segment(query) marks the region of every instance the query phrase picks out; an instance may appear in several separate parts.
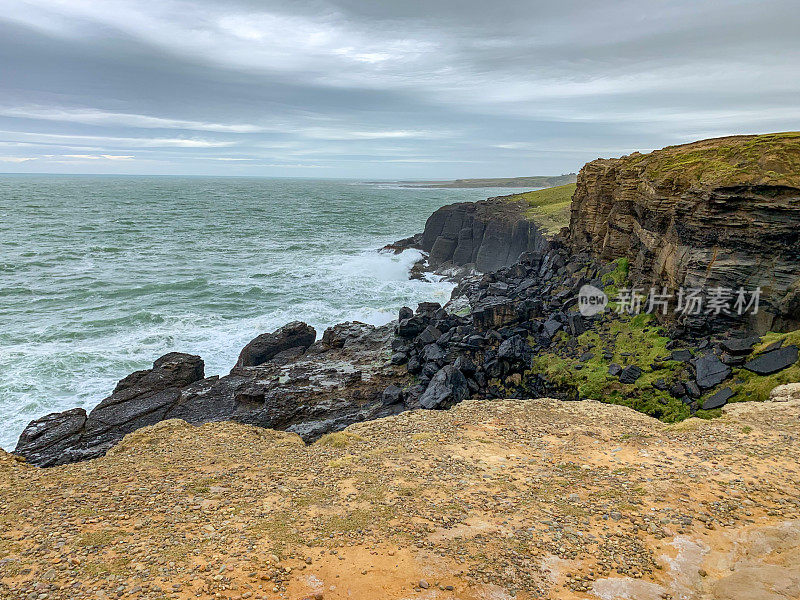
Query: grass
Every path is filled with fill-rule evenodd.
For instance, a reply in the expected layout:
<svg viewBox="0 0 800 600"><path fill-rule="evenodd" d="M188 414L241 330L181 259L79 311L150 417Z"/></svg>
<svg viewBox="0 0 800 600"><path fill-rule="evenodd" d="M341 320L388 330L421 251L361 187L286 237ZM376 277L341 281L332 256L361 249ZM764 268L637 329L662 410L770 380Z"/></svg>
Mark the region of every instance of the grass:
<svg viewBox="0 0 800 600"><path fill-rule="evenodd" d="M626 406L668 422L680 421L690 416L689 408L667 392L656 389L653 384L661 378L668 384L680 378L681 364L674 361L659 361L660 368L654 369L653 364L669 355L666 345L668 338L660 335L652 320L652 315L641 314L631 318L625 317L602 325L604 331L588 331L578 337L579 353L591 352L594 357L584 362L560 356L554 351L546 352L535 357L529 375L544 374L551 383L563 386L571 386L577 389L579 397ZM623 365L636 365L642 369L643 375L633 384L622 384L617 377L609 375L608 370L611 363ZM606 347L602 340L615 340L611 359L602 357Z"/></svg>
<svg viewBox="0 0 800 600"><path fill-rule="evenodd" d="M525 202L528 206L526 213L526 217L535 222L548 234L557 233L561 228L569 225L571 200L576 187L574 183L513 195L506 197L511 201Z"/></svg>
<svg viewBox="0 0 800 600"><path fill-rule="evenodd" d="M800 183L800 131L709 140L681 146L672 146L644 155L633 155L627 158L632 166L643 165L647 178L661 180L671 180L678 183L689 184L700 182L709 184L723 182L746 181L756 179L761 182L796 185Z"/></svg>
<svg viewBox="0 0 800 600"><path fill-rule="evenodd" d="M549 351L541 353L534 358L531 369L525 376L543 375L552 383L559 387L574 388L580 398L592 399L607 403L624 405L667 422L678 422L690 416L690 408L667 392L656 389L653 384L661 378L667 385L686 377L684 364L666 359L671 353L665 346L670 339L662 335L653 316L647 313L634 316L621 315L615 320L608 319L598 325L597 330L590 330L577 337L577 356L589 351L593 356L584 362L558 354L567 340L563 332L556 336L554 345ZM626 284L629 268L628 259L618 259L614 269L603 277L607 295L614 298L618 289ZM624 366L635 365L642 369L643 375L633 384L625 384L607 372L612 362ZM607 351L612 355L609 359L603 357ZM614 302L609 305L614 310Z"/></svg>

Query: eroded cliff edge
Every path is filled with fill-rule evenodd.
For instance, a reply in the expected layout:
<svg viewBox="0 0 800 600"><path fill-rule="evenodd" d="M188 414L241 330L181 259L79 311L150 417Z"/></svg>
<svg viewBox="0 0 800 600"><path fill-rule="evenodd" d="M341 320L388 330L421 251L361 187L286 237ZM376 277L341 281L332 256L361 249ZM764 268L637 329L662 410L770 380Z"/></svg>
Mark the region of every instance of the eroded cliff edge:
<svg viewBox="0 0 800 600"><path fill-rule="evenodd" d="M645 288L666 286L671 293L680 288L761 288L761 310L747 322L754 331L791 331L800 326L800 133L777 134L727 137L669 147L646 154L636 153L616 159L599 159L586 164L580 171L572 205L569 233L571 246L577 251L587 249L601 259L629 258L632 282ZM702 328L704 319L684 320L689 327Z"/></svg>

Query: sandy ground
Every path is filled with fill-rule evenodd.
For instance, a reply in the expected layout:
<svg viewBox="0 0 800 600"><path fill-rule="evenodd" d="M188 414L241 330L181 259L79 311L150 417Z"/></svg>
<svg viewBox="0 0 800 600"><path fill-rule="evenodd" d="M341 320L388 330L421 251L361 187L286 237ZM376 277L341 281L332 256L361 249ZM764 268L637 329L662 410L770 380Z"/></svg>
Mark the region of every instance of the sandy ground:
<svg viewBox="0 0 800 600"><path fill-rule="evenodd" d="M466 402L447 412L418 411L355 426L307 447L294 435L227 423L192 426L172 420L131 434L104 459L40 471L0 452L0 599L221 598L431 599L496 600L537 598L779 600L800 598L800 402L732 405L721 419L666 425L623 407L587 402L529 401Z"/></svg>

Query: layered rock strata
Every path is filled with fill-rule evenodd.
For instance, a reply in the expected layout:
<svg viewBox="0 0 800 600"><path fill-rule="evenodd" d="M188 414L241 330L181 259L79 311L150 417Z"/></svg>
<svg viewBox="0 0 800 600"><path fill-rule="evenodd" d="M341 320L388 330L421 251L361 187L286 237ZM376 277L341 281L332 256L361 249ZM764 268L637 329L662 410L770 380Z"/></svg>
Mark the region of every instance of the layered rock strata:
<svg viewBox="0 0 800 600"><path fill-rule="evenodd" d="M633 282L645 289L666 287L673 293L680 288L747 290L761 289L760 312L745 318L755 331L788 331L800 327L800 148L800 133L729 137L670 147L644 155L637 153L617 159L599 159L585 165L579 175L571 209L570 240L576 250L587 249L601 259L629 258ZM737 319L724 316L682 319L690 327L701 328L711 321L726 323Z"/></svg>

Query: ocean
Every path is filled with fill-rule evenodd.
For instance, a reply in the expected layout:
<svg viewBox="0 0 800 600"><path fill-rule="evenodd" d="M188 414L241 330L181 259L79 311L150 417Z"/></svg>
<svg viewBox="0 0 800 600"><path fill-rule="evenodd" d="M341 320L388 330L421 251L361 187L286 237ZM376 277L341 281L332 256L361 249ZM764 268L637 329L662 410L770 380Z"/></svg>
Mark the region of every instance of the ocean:
<svg viewBox="0 0 800 600"><path fill-rule="evenodd" d="M321 335L325 327L350 319L381 325L396 317L398 307L427 300L445 303L453 286L447 282L409 281L408 270L420 254L413 250L397 256L376 251L385 244L421 231L429 214L444 204L510 193L508 189L433 189L367 185L356 181L252 178L0 175L0 447L11 450L25 425L33 418L78 406L90 409L111 392L118 380L135 370L149 368L155 359L171 350L199 354L205 361L207 375L228 373L242 348L252 338L295 319L309 322Z"/></svg>

